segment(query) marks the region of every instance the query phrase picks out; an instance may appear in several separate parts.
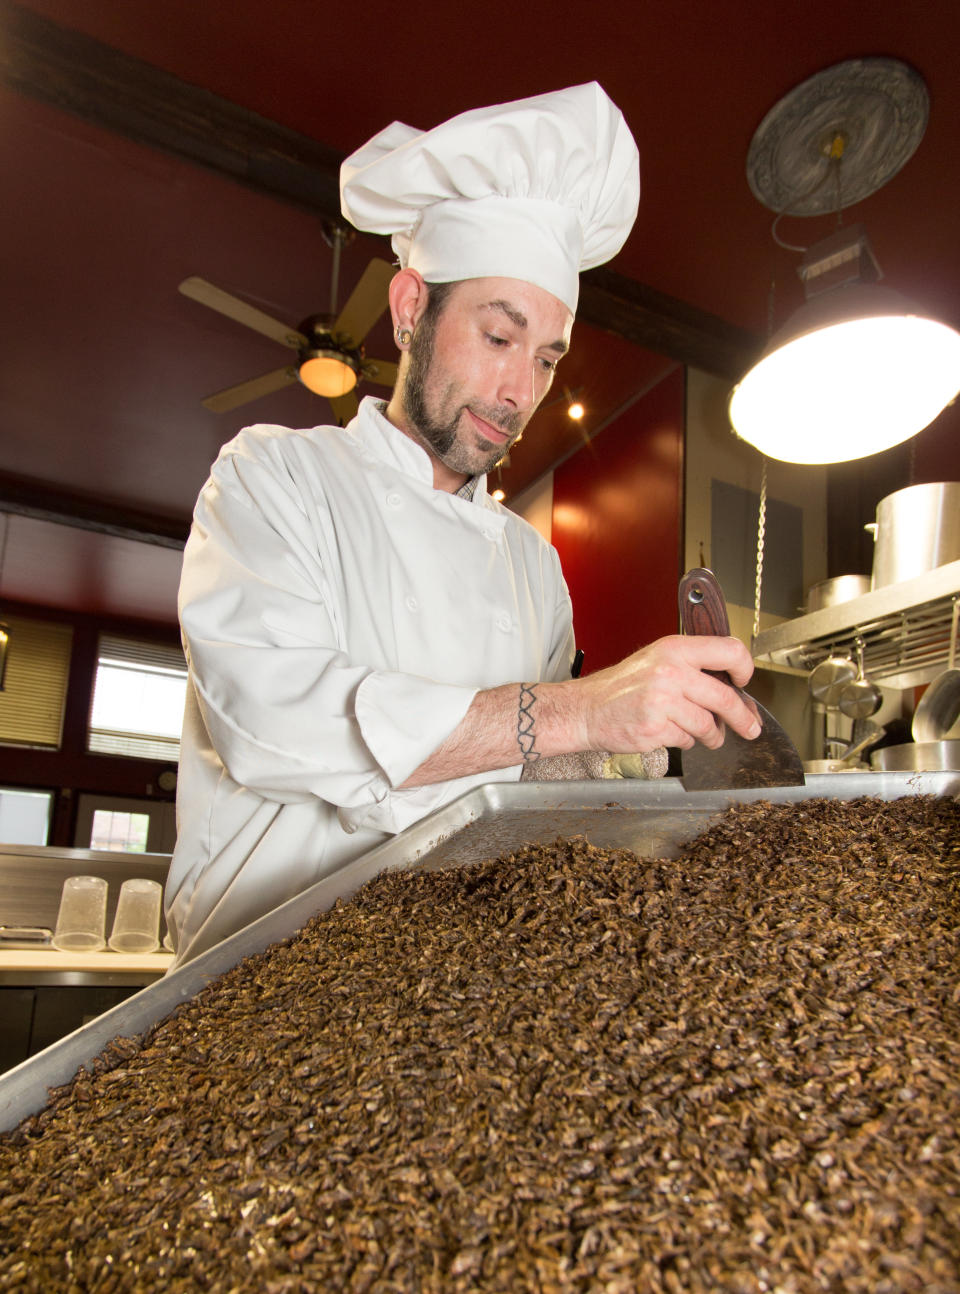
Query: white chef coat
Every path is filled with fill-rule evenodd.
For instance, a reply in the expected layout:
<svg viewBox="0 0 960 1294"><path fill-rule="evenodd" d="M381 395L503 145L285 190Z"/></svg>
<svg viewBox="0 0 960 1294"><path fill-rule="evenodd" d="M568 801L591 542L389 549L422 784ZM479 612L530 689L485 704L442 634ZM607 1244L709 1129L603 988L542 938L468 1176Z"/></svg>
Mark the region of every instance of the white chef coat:
<svg viewBox="0 0 960 1294"><path fill-rule="evenodd" d="M349 426L294 430L268 425L248 427L222 449L197 504L185 555L178 603L190 675L178 783L178 837L167 884L167 916L182 963L440 806L485 781L519 779L521 765L412 789L396 789L459 724L477 691L509 682L567 679L574 648L570 599L556 552L529 524L490 498L482 477L472 501L436 489L427 452L387 421L379 402L367 397Z"/></svg>

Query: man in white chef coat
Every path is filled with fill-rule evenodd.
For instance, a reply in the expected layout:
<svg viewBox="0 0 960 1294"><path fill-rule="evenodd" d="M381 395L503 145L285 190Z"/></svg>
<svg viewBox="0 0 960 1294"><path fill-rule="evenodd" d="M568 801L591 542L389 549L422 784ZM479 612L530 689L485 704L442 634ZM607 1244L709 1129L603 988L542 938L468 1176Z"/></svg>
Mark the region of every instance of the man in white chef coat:
<svg viewBox="0 0 960 1294"><path fill-rule="evenodd" d="M342 173L343 212L358 228L391 235L401 268L390 286L390 307L401 357L397 385L388 404L367 397L347 428L249 427L222 449L198 501L181 580L180 614L190 674L179 778L177 843L167 885L167 918L182 963L477 784L518 778L541 758L579 752L640 752L721 741L715 715L749 738L760 728L734 692L703 671L724 669L742 686L753 670L748 651L733 638L666 638L583 680L569 677L574 645L570 600L555 550L528 524L489 497L484 475L507 452L550 387L556 365L569 345L581 269L607 261L622 247L636 216L640 188L637 148L621 114L597 84L463 114L426 133L395 123L345 162Z"/></svg>

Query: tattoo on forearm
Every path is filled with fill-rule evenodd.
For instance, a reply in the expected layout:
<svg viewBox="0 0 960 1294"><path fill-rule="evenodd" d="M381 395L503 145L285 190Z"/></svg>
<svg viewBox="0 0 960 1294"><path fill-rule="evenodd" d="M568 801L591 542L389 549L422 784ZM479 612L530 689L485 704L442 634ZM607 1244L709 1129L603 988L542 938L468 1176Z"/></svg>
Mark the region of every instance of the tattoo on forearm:
<svg viewBox="0 0 960 1294"><path fill-rule="evenodd" d="M540 752L535 748L536 736L534 725L534 721L531 711L533 705L537 698L532 685L521 684L519 694L517 739L524 763L530 763L540 759Z"/></svg>

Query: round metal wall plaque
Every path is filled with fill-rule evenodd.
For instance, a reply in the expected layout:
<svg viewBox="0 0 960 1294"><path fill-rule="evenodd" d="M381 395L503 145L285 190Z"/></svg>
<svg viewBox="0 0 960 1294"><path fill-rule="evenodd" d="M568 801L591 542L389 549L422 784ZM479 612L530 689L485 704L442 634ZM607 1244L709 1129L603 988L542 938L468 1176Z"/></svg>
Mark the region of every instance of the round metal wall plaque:
<svg viewBox="0 0 960 1294"><path fill-rule="evenodd" d="M848 60L814 75L791 91L768 112L752 138L747 159L747 178L755 197L772 211L797 216L821 215L847 207L875 193L905 165L922 139L928 119L929 97L921 76L903 62L885 57ZM831 176L831 148L842 154L837 170L838 184Z"/></svg>

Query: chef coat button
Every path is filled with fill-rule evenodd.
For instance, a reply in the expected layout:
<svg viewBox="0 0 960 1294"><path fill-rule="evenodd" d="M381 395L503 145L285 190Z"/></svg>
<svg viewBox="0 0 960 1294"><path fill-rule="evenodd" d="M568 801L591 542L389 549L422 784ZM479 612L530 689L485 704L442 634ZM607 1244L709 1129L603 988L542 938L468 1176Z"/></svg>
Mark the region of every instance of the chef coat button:
<svg viewBox="0 0 960 1294"><path fill-rule="evenodd" d="M386 501L388 506L395 509L400 507L402 502L400 494L396 492L391 492L386 497Z"/></svg>
<svg viewBox="0 0 960 1294"><path fill-rule="evenodd" d="M411 595L405 599L405 603L408 610L412 612L417 612L419 605L417 599Z"/></svg>
<svg viewBox="0 0 960 1294"><path fill-rule="evenodd" d="M497 536L495 531L490 527L483 529L482 534L484 538L491 541L495 540Z"/></svg>
<svg viewBox="0 0 960 1294"><path fill-rule="evenodd" d="M512 622L510 616L502 612L497 618L496 624L499 629L505 632L509 631L512 626Z"/></svg>

